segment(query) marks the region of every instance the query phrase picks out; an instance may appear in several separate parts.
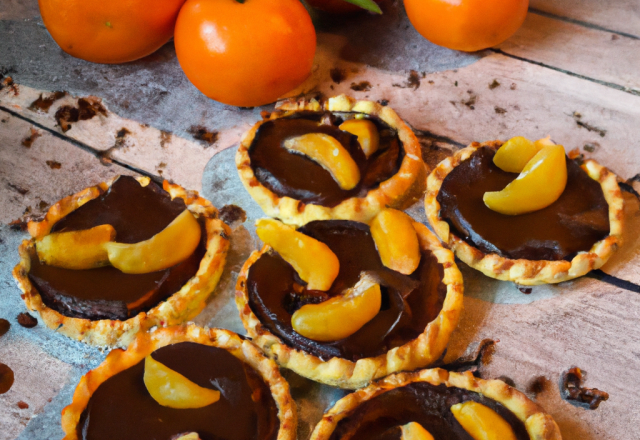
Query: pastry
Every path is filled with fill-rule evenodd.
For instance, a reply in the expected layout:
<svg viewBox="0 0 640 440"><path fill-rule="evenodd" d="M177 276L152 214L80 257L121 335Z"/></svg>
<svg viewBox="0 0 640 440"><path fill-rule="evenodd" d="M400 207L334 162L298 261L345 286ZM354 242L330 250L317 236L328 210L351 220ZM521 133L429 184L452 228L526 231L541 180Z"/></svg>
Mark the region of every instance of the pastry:
<svg viewBox="0 0 640 440"><path fill-rule="evenodd" d="M240 177L246 189L267 215L281 219L285 223L299 225L322 219L339 219L368 221L385 207L401 208L414 202L423 193L426 169L422 160L420 144L411 130L392 109L369 101L357 101L342 95L330 99L322 106L316 101L286 102L276 111L255 125L244 135L236 156L236 163ZM313 142L296 142L305 139Z"/></svg>
<svg viewBox="0 0 640 440"><path fill-rule="evenodd" d="M308 248L305 240L310 240L320 244L337 257L339 265L326 291L310 289L305 280L308 271L304 266L287 263L290 256L267 245L252 254L244 266L237 281L236 302L244 325L252 339L281 366L313 380L344 388L360 388L372 380L394 372L422 367L436 361L443 353L451 333L457 324L462 305L463 284L452 253L441 246L434 235L422 224L412 223L417 238L416 251L420 260L404 273L385 267L371 231L379 228L359 222L340 220L313 221L295 232L305 239L295 238L293 248ZM320 257L320 249L308 249L309 266L324 268L319 272L331 274L334 268ZM331 314L333 309L342 308L336 301L347 301L347 316ZM323 324L329 327L329 334L314 335L312 331ZM265 225L258 223L258 236ZM305 314L305 308L316 308Z"/></svg>
<svg viewBox="0 0 640 440"><path fill-rule="evenodd" d="M186 435L204 440L221 439L295 440L296 435L296 413L287 382L282 377L275 363L264 356L256 346L249 341L227 330L201 328L192 324L159 329L151 333L140 333L126 351L118 349L111 352L100 366L83 376L75 391L72 403L62 411L62 427L66 435L64 440L119 439L171 439ZM180 391L180 384L170 383L171 388L162 388L170 380L182 381L198 391L213 394L215 398L208 401L194 401L194 392L175 400L174 395ZM154 378L150 363L157 364L169 373ZM167 379L176 373L180 376Z"/></svg>
<svg viewBox="0 0 640 440"><path fill-rule="evenodd" d="M197 194L165 181L162 189L146 177L136 178L121 176L108 182L91 187L54 203L42 222L30 222L28 226L32 238L23 242L19 249L20 261L13 273L24 295L24 300L28 308L39 312L47 326L69 337L99 346L126 346L138 331L144 331L154 326L179 324L199 313L219 280L224 265L229 242L229 228L218 218L216 208Z"/></svg>
<svg viewBox="0 0 640 440"><path fill-rule="evenodd" d="M517 177L517 173L503 171L492 160L503 142L474 143L441 162L428 177L425 205L427 219L438 236L465 263L491 277L524 285L556 283L576 278L602 266L621 243L623 200L614 174L593 160L587 160L582 164L570 159L566 160L566 186L557 200L547 207L518 215L507 215L490 209L483 200L483 195L501 191Z"/></svg>
<svg viewBox="0 0 640 440"><path fill-rule="evenodd" d="M475 377L470 373L457 373L439 369L430 369L409 373L403 373L392 375L342 398L325 414L312 433L311 440L382 439L398 439L415 438L445 440L498 439L503 440L561 440L560 429L553 419L523 394L499 380L483 380ZM409 428L421 432L424 436L414 437L403 435Z"/></svg>

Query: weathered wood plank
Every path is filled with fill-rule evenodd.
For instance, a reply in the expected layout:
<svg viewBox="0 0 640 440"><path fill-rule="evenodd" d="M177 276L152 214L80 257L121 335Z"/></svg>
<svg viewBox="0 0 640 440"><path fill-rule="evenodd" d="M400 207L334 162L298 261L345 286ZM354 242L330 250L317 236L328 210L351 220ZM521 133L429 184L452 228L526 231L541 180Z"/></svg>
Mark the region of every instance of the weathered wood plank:
<svg viewBox="0 0 640 440"><path fill-rule="evenodd" d="M129 170L113 164L106 165L93 155L43 130L35 128L29 123L0 110L0 207L0 223L8 223L25 215L41 215L45 213L49 205L70 194L119 174L132 174Z"/></svg>
<svg viewBox="0 0 640 440"><path fill-rule="evenodd" d="M519 32L497 47L506 53L551 66L601 81L614 84L640 92L640 56L640 39L634 39L543 16L535 13L529 13Z"/></svg>
<svg viewBox="0 0 640 440"><path fill-rule="evenodd" d="M539 10L571 19L578 20L615 31L621 32L640 37L640 4L635 0L616 0L612 1L592 0L530 0L530 8Z"/></svg>
<svg viewBox="0 0 640 440"><path fill-rule="evenodd" d="M640 306L640 294L624 291L590 279L583 278L572 283L561 295L526 305L511 305L491 304L475 298L465 297L465 308L459 325L450 344L447 359L454 359L471 343L485 338L498 339L497 349L484 371L484 377L496 378L505 375L513 380L517 387L541 404L555 419L559 425L564 439L601 440L637 440L638 413L640 381L636 373L640 368L640 348L635 334ZM561 373L575 365L587 371L586 386L608 392L611 398L594 411L575 407L560 398L558 383ZM534 381L541 377L541 391L534 390Z"/></svg>

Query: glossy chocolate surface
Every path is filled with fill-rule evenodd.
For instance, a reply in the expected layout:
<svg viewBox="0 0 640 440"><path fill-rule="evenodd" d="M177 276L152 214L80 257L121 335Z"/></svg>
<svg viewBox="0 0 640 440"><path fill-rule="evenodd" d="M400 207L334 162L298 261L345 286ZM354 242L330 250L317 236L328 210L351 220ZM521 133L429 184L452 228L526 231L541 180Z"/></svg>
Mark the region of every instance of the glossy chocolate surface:
<svg viewBox="0 0 640 440"><path fill-rule="evenodd" d="M364 197L369 190L374 188L397 173L403 158L403 154L397 133L378 118L369 118L378 128L380 135L380 149L367 159L360 146L356 136L340 130L338 126L346 119L353 117L353 114L300 112L293 116L267 121L259 127L249 151L251 166L258 181L280 197L290 197L306 203L332 207L351 197ZM347 191L341 189L330 173L317 163L303 155L290 152L283 147L284 143L287 139L308 133L323 133L335 137L350 154L360 169L361 181L354 189Z"/></svg>
<svg viewBox="0 0 640 440"><path fill-rule="evenodd" d="M134 366L115 375L100 385L93 395L81 417L77 430L79 438L85 440L170 439L179 434L197 432L202 440L276 440L279 428L278 411L268 386L256 371L223 349L188 342L161 347L152 354L153 358L202 387L219 390L221 394L220 400L203 408L193 409L177 409L161 406L149 394L143 381L144 369L144 360Z"/></svg>
<svg viewBox="0 0 640 440"><path fill-rule="evenodd" d="M453 232L468 243L486 253L494 253L513 259L544 260L571 260L579 251L588 251L594 243L606 237L609 233L608 206L599 183L588 176L575 161L567 159L568 180L565 190L559 199L547 208L526 214L511 216L498 213L487 208L483 201L483 194L488 191L500 191L519 175L502 171L493 163L494 151L486 146L474 152L471 157L454 168L444 180L437 199L441 206L440 217L449 223Z"/></svg>
<svg viewBox="0 0 640 440"><path fill-rule="evenodd" d="M201 241L195 252L186 260L166 270L143 274L125 274L110 266L86 270L73 270L40 264L34 250L31 255L30 280L36 287L46 305L66 316L96 320L101 319L126 320L142 311L146 311L179 290L197 271L206 247L206 232L201 224ZM104 224L111 224L117 230L116 241L130 243L147 240L162 230L186 208L182 199L171 200L170 196L155 184L151 183L146 187L141 187L135 179L123 175L104 194L80 207L54 225L52 232L58 232L87 229Z"/></svg>
<svg viewBox="0 0 640 440"><path fill-rule="evenodd" d="M328 245L340 260L340 271L330 290L326 293L306 290L294 269L275 252L264 254L251 266L247 279L250 307L266 328L289 346L303 350L325 360L335 356L355 361L361 358L381 355L416 338L439 313L446 295L446 286L442 283L443 269L430 252L423 252L419 268L410 276L402 275L383 266L367 225L359 222L333 220L312 222L298 230ZM321 302L355 285L363 271L371 271L381 279L382 305L380 312L360 330L347 338L334 342L322 343L305 338L294 331L291 325L291 315L304 304Z"/></svg>
<svg viewBox="0 0 640 440"><path fill-rule="evenodd" d="M518 440L529 440L530 438L523 423L514 414L501 404L480 394L458 388L447 387L443 385L435 386L425 382L415 382L405 386L393 389L362 403L348 416L339 422L329 440L354 439L381 440L400 440L400 426L412 422L416 422L423 426L436 440L474 440L457 421L449 409L453 405L472 400L488 407L495 411L511 425Z"/></svg>

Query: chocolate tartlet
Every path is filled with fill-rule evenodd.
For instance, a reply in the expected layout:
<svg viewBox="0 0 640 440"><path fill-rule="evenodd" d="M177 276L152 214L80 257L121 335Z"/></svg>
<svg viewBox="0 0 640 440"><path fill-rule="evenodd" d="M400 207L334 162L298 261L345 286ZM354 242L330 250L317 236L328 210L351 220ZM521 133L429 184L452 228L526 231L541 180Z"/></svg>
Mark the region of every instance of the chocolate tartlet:
<svg viewBox="0 0 640 440"><path fill-rule="evenodd" d="M484 380L476 378L469 372L461 374L440 369L432 369L393 375L342 398L325 414L312 433L311 440L333 440L366 438L374 440L400 439L400 427L411 422L417 422L438 440L473 440L456 419L450 409L455 404L474 401L491 409L507 422L518 440L561 440L560 430L553 419L523 394L499 380Z"/></svg>
<svg viewBox="0 0 640 440"><path fill-rule="evenodd" d="M163 328L151 333L140 333L126 351L113 350L99 367L83 376L74 393L73 402L62 411L62 427L66 435L64 440L131 439L168 439L194 432L203 440L223 439L294 440L296 430L296 413L287 382L282 378L275 363L264 356L251 342L229 331L217 329L203 329L192 324L187 326ZM201 387L220 391L220 400L200 408L178 409L160 405L150 394L143 379L145 368L145 359L147 355Z"/></svg>
<svg viewBox="0 0 640 440"><path fill-rule="evenodd" d="M614 174L591 159L581 165L567 158L567 185L559 199L546 208L522 215L505 215L489 209L483 201L483 193L490 191L500 191L519 175L500 170L493 162L493 157L503 142L495 141L481 144L475 143L441 162L428 178L425 205L428 220L436 233L465 263L491 277L524 285L556 283L576 278L602 266L621 243L623 200Z"/></svg>
<svg viewBox="0 0 640 440"><path fill-rule="evenodd" d="M411 130L392 109L369 101L357 101L343 95L329 99L322 107L317 101L287 102L254 126L244 135L236 156L236 165L241 179L246 189L267 215L278 218L289 224L302 225L314 220L337 219L368 221L385 207L401 208L414 202L423 193L426 168L422 160L420 144ZM357 186L349 190L342 189L327 170L310 158L289 151L283 146L286 139L310 133L322 133L337 139L357 164L361 178ZM341 123L351 119L366 119L374 123L380 135L380 148L367 159L356 136L337 128Z"/></svg>
<svg viewBox="0 0 640 440"><path fill-rule="evenodd" d="M25 295L24 299L29 309L38 311L48 326L65 335L95 345L126 346L138 331L145 330L157 325L174 325L195 316L204 306L206 300L216 286L224 266L228 244L229 229L217 216L217 211L210 203L197 195L165 181L163 189L148 179L121 176L111 181L94 186L60 201L51 207L43 221L29 223L29 231L33 238L22 243L19 250L21 260L14 270L14 276ZM201 231L200 242L188 258L166 269L142 274L124 273L111 266L82 270L76 270L42 264L36 253L36 241L51 233L87 230L96 226L108 224L115 228L118 243L137 243L149 239L163 230L187 208L196 218Z"/></svg>
<svg viewBox="0 0 640 440"><path fill-rule="evenodd" d="M394 372L422 367L435 361L443 353L451 333L457 324L462 305L463 284L452 253L440 246L437 240L423 224L413 223L420 242L421 260L415 272L407 276L383 266L368 226L360 222L338 220L312 222L297 230L329 246L340 262L340 269L337 277L327 292L309 291L294 269L281 256L268 246L250 256L239 276L236 289L236 302L245 327L253 340L281 365L313 380L344 388L356 388L366 385L372 380ZM352 335L334 342L320 342L305 338L294 330L291 323L292 314L305 304L322 302L355 285L362 272L372 273L378 280L382 288L382 304L378 314Z"/></svg>

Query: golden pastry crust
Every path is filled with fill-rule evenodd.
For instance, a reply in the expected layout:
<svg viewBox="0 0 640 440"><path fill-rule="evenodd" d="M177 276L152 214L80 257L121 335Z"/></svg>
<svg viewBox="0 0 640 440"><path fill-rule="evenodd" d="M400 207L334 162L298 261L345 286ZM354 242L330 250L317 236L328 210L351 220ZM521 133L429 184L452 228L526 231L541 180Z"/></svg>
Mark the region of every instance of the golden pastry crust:
<svg viewBox="0 0 640 440"><path fill-rule="evenodd" d="M102 364L82 377L74 392L72 403L62 410L62 428L65 433L64 440L77 440L77 424L92 395L103 382L120 372L134 366L154 351L162 347L182 342L192 342L224 349L257 371L269 387L277 407L280 424L277 440L295 440L297 421L296 406L290 394L288 382L281 376L276 364L265 356L253 343L228 330L201 328L191 323L186 325L162 328L150 333L139 333L132 344L126 350L116 349L111 351Z"/></svg>
<svg viewBox="0 0 640 440"><path fill-rule="evenodd" d="M425 191L426 167L423 161L419 142L412 131L392 109L371 101L357 101L344 95L340 95L329 99L323 106L316 101L288 101L283 104L265 120L258 122L243 136L236 155L236 164L240 178L245 188L268 216L278 218L285 223L300 226L315 220L341 219L368 222L379 212L386 207L403 209L414 203ZM396 130L404 148L405 155L397 173L389 179L383 182L375 189L370 190L365 197L348 199L333 207L305 203L289 197L280 197L261 184L257 179L251 167L249 150L258 128L267 121L290 115L296 111L315 111L356 112L376 116Z"/></svg>
<svg viewBox="0 0 640 440"><path fill-rule="evenodd" d="M474 377L470 372L462 373L449 372L439 368L408 373L402 373L389 376L342 398L327 412L316 426L309 440L324 440L329 439L337 425L341 420L348 416L362 403L395 388L402 387L414 382L426 382L435 386L442 385L464 389L481 394L502 404L524 423L531 440L562 440L559 428L551 416L520 392L499 380L485 380Z"/></svg>
<svg viewBox="0 0 640 440"><path fill-rule="evenodd" d="M427 219L438 237L455 252L456 256L468 265L490 277L523 285L536 285L562 282L582 276L594 269L600 268L622 243L623 213L623 199L615 175L610 171L593 160L586 160L582 167L589 176L600 183L605 199L609 206L610 235L595 243L588 252L580 252L570 261L531 260L521 259L515 260L500 256L494 253L487 254L467 243L450 230L449 224L440 218L440 204L436 199L445 178L454 168L467 159L479 148L488 147L496 150L503 144L499 140L481 143L475 142L441 162L432 172L427 179L427 191L425 201L425 208Z"/></svg>
<svg viewBox="0 0 640 440"><path fill-rule="evenodd" d="M68 317L46 306L37 290L28 277L31 265L30 252L35 248L35 240L48 234L55 223L71 212L104 193L115 180L115 178L67 197L52 205L42 222L29 222L28 229L33 238L23 241L19 248L20 261L13 271L13 275L23 293L23 299L30 310L37 311L48 327L71 338L96 346L124 347L130 343L138 332L145 331L155 326L177 325L196 316L204 307L206 301L217 285L225 264L229 242L230 228L217 218L217 210L210 202L198 196L198 192L188 191L179 186L165 181L162 187L174 198L179 197L183 199L189 210L198 218L204 218L206 233L206 252L195 275L183 285L181 289L148 311L124 321L114 320L96 320ZM149 177L136 178L144 187L150 182Z"/></svg>
<svg viewBox="0 0 640 440"><path fill-rule="evenodd" d="M412 370L426 366L436 361L443 354L451 334L457 325L463 305L463 282L462 277L455 263L453 253L442 247L435 236L422 224L415 222L414 226L417 231L422 251L431 251L438 261L444 268L443 282L446 286L447 293L440 313L417 338L380 356L360 359L356 363L346 359L335 357L325 362L313 355L306 352L289 346L263 326L250 307L247 280L249 270L253 263L270 248L266 245L259 251L255 251L245 263L239 275L236 287L236 303L245 328L252 339L259 346L282 367L288 368L307 378L333 386L350 389L356 389L367 385L373 380L395 372Z"/></svg>

